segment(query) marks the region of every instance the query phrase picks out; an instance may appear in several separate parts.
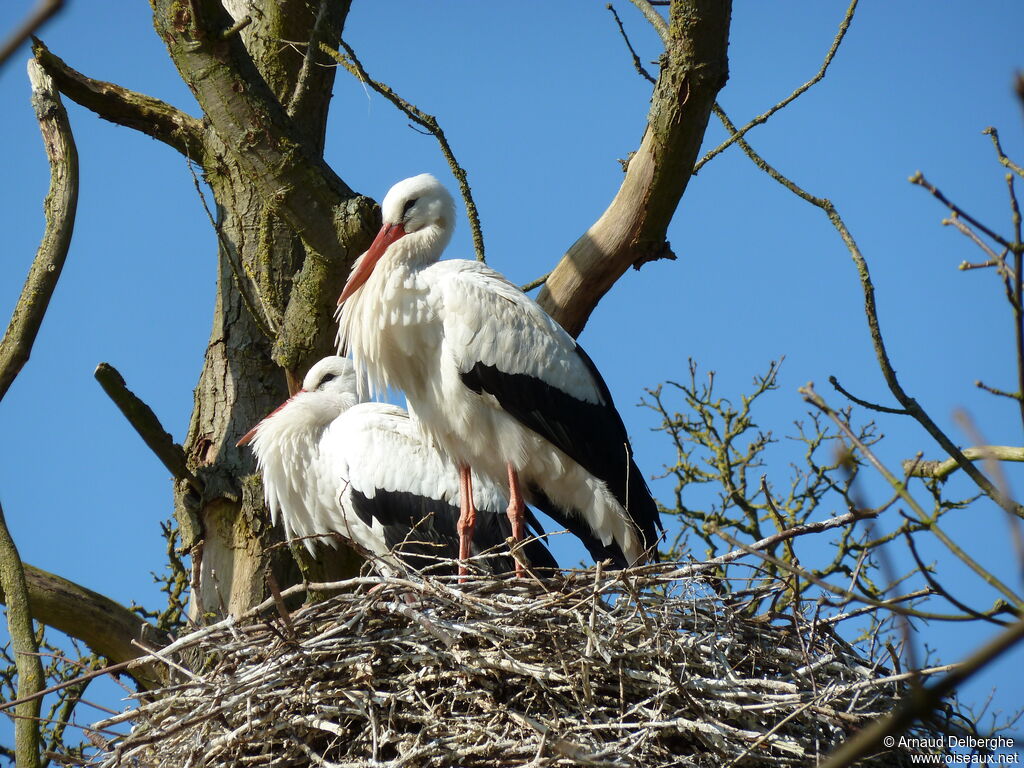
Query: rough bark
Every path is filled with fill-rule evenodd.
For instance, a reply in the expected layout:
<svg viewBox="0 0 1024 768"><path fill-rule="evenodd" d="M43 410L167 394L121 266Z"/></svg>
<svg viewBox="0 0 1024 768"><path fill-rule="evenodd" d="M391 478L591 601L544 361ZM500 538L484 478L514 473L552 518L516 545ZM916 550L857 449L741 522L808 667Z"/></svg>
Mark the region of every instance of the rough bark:
<svg viewBox="0 0 1024 768"><path fill-rule="evenodd" d="M574 336L580 334L596 304L630 266L639 269L644 263L661 258L674 258L665 234L692 173L715 99L728 77L727 47L731 7L729 0L674 0L670 7L668 38L640 147L630 159L620 189L602 216L573 244L548 277L537 301Z"/></svg>
<svg viewBox="0 0 1024 768"><path fill-rule="evenodd" d="M25 563L24 568L30 613L33 619L82 641L95 653L117 664L140 657L145 652L132 641L150 646L161 646L166 640L165 635L126 607L104 596L61 577ZM145 669L131 673L141 683L156 682L155 674ZM0 603L8 604L8 596L0 589Z"/></svg>
<svg viewBox="0 0 1024 768"><path fill-rule="evenodd" d="M379 222L375 202L354 193L323 161L322 154L334 68L320 51L319 42L337 46L350 3L295 0L252 6L248 3L183 0L152 0L154 27L203 109L203 120L196 119L159 100L81 75L39 44L35 53L66 95L109 120L158 138L200 166L216 200L218 287L211 334L184 449L189 472L175 483L176 512L184 545L194 557L193 617L243 612L263 598L266 569L272 568L283 585L298 579L293 561L268 524L250 450L235 448L236 439L283 400L310 364L333 349L333 306L351 262L368 245ZM311 579L353 570L358 560L348 553L324 568L308 567ZM311 41L306 52L281 44L282 40Z"/></svg>
<svg viewBox="0 0 1024 768"><path fill-rule="evenodd" d="M368 245L375 222L373 202L354 194L321 160L332 70L278 42L282 40L338 39L348 5L327 3L322 10L297 2L270 4L236 34L223 33L243 20L244 4L232 19L217 2L203 4L200 19L191 16L198 4L154 1L154 23L181 74L196 95L207 119L205 172L216 199L220 263L213 326L185 448L191 468L204 484L202 497L179 482L177 499L185 540L192 548L199 576L193 607L194 614L242 613L265 595L265 573L270 567L282 585L297 580L293 561L267 522L250 449L235 448L235 441L288 395L285 371L294 382L317 359L331 351L332 307L351 260ZM290 117L285 107L293 98L302 108ZM254 292L240 290L247 283Z"/></svg>
<svg viewBox="0 0 1024 768"><path fill-rule="evenodd" d="M4 396L18 374L27 361L50 300L61 274L70 244L76 215L78 195L78 156L67 115L53 82L34 61L30 61L28 70L32 88L32 101L42 135L50 166L50 186L44 205L46 228L7 330L0 345L0 400Z"/></svg>

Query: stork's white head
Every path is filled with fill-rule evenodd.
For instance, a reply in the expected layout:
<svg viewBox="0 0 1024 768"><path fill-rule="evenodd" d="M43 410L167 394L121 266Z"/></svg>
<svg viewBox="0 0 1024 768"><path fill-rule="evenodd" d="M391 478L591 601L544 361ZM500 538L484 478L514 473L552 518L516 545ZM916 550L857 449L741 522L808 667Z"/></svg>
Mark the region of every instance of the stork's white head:
<svg viewBox="0 0 1024 768"><path fill-rule="evenodd" d="M320 360L310 368L303 381L302 389L282 404L238 441L239 446L255 441L254 447L258 454L262 442L279 439L284 432L291 434L300 430L317 430L328 425L342 413L358 403L356 375L351 360L338 356L330 356Z"/></svg>
<svg viewBox="0 0 1024 768"><path fill-rule="evenodd" d="M356 261L338 303L344 301L366 281L382 257L387 253L408 262L424 264L437 260L450 240L455 226L455 205L452 197L442 184L430 174L421 174L396 183L388 192L381 205L383 222L382 227L369 249Z"/></svg>

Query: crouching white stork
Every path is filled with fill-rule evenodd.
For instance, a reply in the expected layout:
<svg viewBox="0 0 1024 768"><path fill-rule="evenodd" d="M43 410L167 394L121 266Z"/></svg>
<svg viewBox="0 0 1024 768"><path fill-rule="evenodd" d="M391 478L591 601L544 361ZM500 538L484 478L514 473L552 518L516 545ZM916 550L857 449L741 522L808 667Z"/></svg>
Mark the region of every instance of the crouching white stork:
<svg viewBox="0 0 1024 768"><path fill-rule="evenodd" d="M449 192L433 177L425 173L392 186L382 202L383 227L367 252L356 261L339 300L339 346L350 351L359 373L376 389L392 387L405 391L412 410L438 446L458 464L463 488L471 488L471 473L508 484L514 536L522 536L525 499L580 537L596 560L609 558L620 568L656 556L658 508L633 458L625 427L599 371L578 344L532 300L500 274L479 262L459 260L438 261L453 232L456 210ZM460 522L461 556L468 555L475 516L472 494L463 493Z"/></svg>
<svg viewBox="0 0 1024 768"><path fill-rule="evenodd" d="M359 403L352 363L342 357L328 357L315 364L305 376L302 389L245 435L238 444L252 443L263 477L266 499L274 524L281 516L288 538L300 538L313 555L318 537L337 547L333 534L339 534L378 558L377 565L394 564L394 557L413 569L444 573L437 560L454 560L460 553L456 526L459 513L459 479L456 467L431 448L417 423L402 409L387 404ZM509 573L516 567L505 543L513 531L505 513L506 497L493 483L476 483L473 502L481 509L481 523L472 540L471 551L482 570L498 573ZM533 567L555 570L557 564L541 541L531 540L520 551ZM531 514L530 523L540 530Z"/></svg>

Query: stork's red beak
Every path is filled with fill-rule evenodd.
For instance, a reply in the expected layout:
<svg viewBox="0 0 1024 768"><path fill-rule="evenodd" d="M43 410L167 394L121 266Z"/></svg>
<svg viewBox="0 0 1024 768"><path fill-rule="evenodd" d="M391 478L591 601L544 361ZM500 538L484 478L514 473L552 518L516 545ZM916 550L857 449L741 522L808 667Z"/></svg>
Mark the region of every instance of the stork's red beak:
<svg viewBox="0 0 1024 768"><path fill-rule="evenodd" d="M383 226L369 248L362 256L353 269L338 301L338 305L346 300L361 286L366 282L377 263L389 246L398 240L406 234L402 223Z"/></svg>
<svg viewBox="0 0 1024 768"><path fill-rule="evenodd" d="M295 395L293 395L275 409L266 417L257 424L238 440L235 447L241 447L249 444L256 435L261 425L284 408L294 399ZM296 395L304 391L300 389Z"/></svg>

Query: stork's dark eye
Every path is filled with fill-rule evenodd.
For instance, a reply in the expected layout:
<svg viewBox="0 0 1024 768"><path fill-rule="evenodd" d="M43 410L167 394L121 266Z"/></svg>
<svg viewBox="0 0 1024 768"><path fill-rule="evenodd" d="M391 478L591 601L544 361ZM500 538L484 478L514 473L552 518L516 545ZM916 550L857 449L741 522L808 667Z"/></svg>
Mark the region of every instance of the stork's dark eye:
<svg viewBox="0 0 1024 768"><path fill-rule="evenodd" d="M414 198L407 201L404 205L402 215L402 219L405 220L413 206L417 203L418 199Z"/></svg>
<svg viewBox="0 0 1024 768"><path fill-rule="evenodd" d="M338 377L337 375L332 373L326 373L321 379L316 389L321 389L324 385Z"/></svg>

